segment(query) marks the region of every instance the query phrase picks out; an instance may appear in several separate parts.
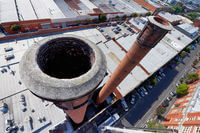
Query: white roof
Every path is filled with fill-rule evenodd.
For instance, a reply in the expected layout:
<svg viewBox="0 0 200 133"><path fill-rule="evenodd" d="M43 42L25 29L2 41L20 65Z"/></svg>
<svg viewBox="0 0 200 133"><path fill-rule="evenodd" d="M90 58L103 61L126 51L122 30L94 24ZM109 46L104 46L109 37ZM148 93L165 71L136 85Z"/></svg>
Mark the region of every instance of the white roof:
<svg viewBox="0 0 200 133"><path fill-rule="evenodd" d="M135 18L137 19L131 18L129 21L130 23L136 27L141 30L143 29L145 25L147 20L143 18Z"/></svg>
<svg viewBox="0 0 200 133"><path fill-rule="evenodd" d="M37 19L37 17L35 13L29 0L16 0L18 10L20 15L20 19L23 20L33 20Z"/></svg>
<svg viewBox="0 0 200 133"><path fill-rule="evenodd" d="M166 19L170 22L180 21L182 19L177 15L175 15L168 12L166 12L162 11L158 13L158 15Z"/></svg>
<svg viewBox="0 0 200 133"><path fill-rule="evenodd" d="M196 32L198 32L199 28L198 30L198 27L194 27L193 25L186 23L184 23L177 26L178 27L184 30L184 31L189 33L192 34Z"/></svg>
<svg viewBox="0 0 200 133"><path fill-rule="evenodd" d="M88 5L86 6L91 10L95 9L93 8L99 8L97 7L93 4L93 3L88 0L80 0L84 5Z"/></svg>
<svg viewBox="0 0 200 133"><path fill-rule="evenodd" d="M18 21L18 18L15 4L14 0L0 0L0 23L7 22L9 22Z"/></svg>

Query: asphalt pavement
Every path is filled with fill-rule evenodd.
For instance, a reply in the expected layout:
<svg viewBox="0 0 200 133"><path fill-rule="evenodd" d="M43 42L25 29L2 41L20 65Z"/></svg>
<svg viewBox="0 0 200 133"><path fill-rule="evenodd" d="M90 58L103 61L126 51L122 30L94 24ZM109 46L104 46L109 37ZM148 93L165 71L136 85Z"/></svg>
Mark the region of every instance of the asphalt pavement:
<svg viewBox="0 0 200 133"><path fill-rule="evenodd" d="M182 63L181 63L173 69L168 68L164 69L164 74L165 72L166 76L162 78L160 82L149 92L149 94L142 99L137 101L136 105L133 106L129 108L129 110L126 114L121 117L121 119L116 122L114 126L119 127L125 127L129 128L134 127L143 127L147 120L153 118L155 110L167 97L172 90L174 91L177 89L176 88L175 84L181 79L182 75L183 75L189 71L192 67L191 66L192 62L195 60L196 56L196 54L200 51L200 47L199 45L194 49L196 50L191 50L191 53L184 58ZM176 101L174 99L173 97L172 103Z"/></svg>

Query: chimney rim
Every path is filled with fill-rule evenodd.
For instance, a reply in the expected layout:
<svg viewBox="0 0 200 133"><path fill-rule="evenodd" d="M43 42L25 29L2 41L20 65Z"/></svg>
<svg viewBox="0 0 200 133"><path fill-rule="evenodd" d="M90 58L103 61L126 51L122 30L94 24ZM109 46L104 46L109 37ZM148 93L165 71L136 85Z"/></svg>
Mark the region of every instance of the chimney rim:
<svg viewBox="0 0 200 133"><path fill-rule="evenodd" d="M105 57L100 49L92 42L82 37L74 35L68 35L56 35L48 37L34 44L27 50L23 56L21 61L20 62L20 76L22 80L24 83L32 93L39 97L52 101L68 101L72 100L89 95L94 91L96 90L96 88L102 80L103 79L106 72L106 62ZM50 76L42 71L37 63L37 53L39 48L43 45L49 41L53 39L64 38L68 38L66 37L75 38L81 40L87 44L93 51L95 58L95 60L92 66L89 71L81 75L81 76L69 79L61 79Z"/></svg>
<svg viewBox="0 0 200 133"><path fill-rule="evenodd" d="M159 27L168 31L172 30L172 25L166 20L158 16L149 16L148 19L150 22L151 23Z"/></svg>

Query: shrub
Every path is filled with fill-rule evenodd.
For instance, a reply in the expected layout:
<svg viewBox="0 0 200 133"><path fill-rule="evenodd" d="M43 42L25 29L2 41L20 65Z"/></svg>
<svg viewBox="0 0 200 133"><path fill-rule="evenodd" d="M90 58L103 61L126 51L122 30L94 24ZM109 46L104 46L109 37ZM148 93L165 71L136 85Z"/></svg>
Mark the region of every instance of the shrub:
<svg viewBox="0 0 200 133"><path fill-rule="evenodd" d="M17 24L14 24L10 26L10 30L12 31L19 32L21 30L21 26Z"/></svg>
<svg viewBox="0 0 200 133"><path fill-rule="evenodd" d="M176 92L178 96L182 96L188 94L188 92L189 86L187 84L183 83L184 84L180 84L176 89Z"/></svg>

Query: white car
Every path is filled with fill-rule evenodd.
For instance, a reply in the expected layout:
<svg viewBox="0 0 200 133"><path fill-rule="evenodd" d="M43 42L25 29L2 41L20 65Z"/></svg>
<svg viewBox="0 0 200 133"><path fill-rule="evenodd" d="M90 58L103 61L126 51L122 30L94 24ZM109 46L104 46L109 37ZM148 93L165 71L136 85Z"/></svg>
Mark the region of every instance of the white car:
<svg viewBox="0 0 200 133"><path fill-rule="evenodd" d="M121 98L121 102L123 109L127 112L129 109L127 104L124 98Z"/></svg>
<svg viewBox="0 0 200 133"><path fill-rule="evenodd" d="M111 126L121 117L116 113L111 116L106 120L98 126L99 131L100 130L104 127L107 126Z"/></svg>

